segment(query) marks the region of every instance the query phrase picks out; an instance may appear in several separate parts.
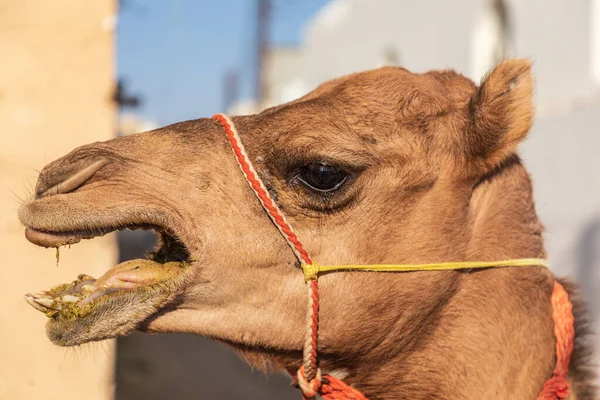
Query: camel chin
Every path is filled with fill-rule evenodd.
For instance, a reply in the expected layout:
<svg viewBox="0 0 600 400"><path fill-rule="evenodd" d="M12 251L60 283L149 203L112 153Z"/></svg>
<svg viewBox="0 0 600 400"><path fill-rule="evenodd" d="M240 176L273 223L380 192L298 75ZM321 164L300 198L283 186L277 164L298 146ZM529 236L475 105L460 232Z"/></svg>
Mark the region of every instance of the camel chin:
<svg viewBox="0 0 600 400"><path fill-rule="evenodd" d="M146 259L136 259L123 262L111 268L103 275L97 279L82 273L73 282L56 285L49 289L34 294L26 293L25 298L29 304L49 318L46 328L49 339L58 346L73 346L92 341L97 341L128 334L134 330L144 321L160 310L173 300L178 290L182 287L191 268L191 264L187 250L180 242L167 234L159 231L160 247ZM57 247L74 243L97 236L101 236L100 232L59 232L55 233L37 230L29 227L26 231L26 237L33 243L45 247Z"/></svg>

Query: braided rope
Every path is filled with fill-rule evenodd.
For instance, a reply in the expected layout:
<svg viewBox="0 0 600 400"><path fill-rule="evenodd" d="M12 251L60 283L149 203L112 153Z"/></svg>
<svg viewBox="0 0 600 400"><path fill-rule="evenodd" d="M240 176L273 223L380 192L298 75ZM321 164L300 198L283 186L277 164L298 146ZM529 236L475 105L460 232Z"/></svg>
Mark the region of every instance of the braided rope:
<svg viewBox="0 0 600 400"><path fill-rule="evenodd" d="M368 400L361 392L345 383L341 380L331 375L322 375L320 374L317 376L319 389L318 392L311 383L307 381L304 372L304 367L301 367L295 375L294 383L301 389L304 400L314 398L317 394L326 400ZM290 375L294 376L294 372L290 372Z"/></svg>
<svg viewBox="0 0 600 400"><path fill-rule="evenodd" d="M526 259L506 260L495 262L458 262L411 265L358 265L320 266L312 260L283 214L271 197L252 164L234 125L228 117L222 114L215 114L212 119L221 124L225 131L239 167L254 193L296 257L301 263L306 283L308 304L307 311L306 339L304 345L303 364L295 377L305 399L313 398L319 393L325 400L367 400L366 396L337 378L327 375L322 375L317 364L319 296L318 272L346 270L385 271L414 271L517 266L529 266L533 265L548 267L545 259ZM559 282L555 281L551 299L553 314L557 360L553 375L545 384L537 400L549 400L566 399L569 385L566 379L568 367L574 344L574 321L571 304L567 293Z"/></svg>
<svg viewBox="0 0 600 400"><path fill-rule="evenodd" d="M322 382L321 389L321 396L328 400L367 400L367 398L359 391L349 386L339 379L329 375L325 375Z"/></svg>
<svg viewBox="0 0 600 400"><path fill-rule="evenodd" d="M569 364L574 345L574 317L572 311L572 305L569 300L567 292L559 282L555 281L551 299L553 312L554 332L556 339L556 365L553 373L553 377L547 380L537 400L548 400L565 399L568 395L569 384L566 379Z"/></svg>
<svg viewBox="0 0 600 400"><path fill-rule="evenodd" d="M318 280L315 278L306 282L308 303L307 315L306 336L304 347L304 369L309 380L314 379L320 372L317 367L318 328L319 297Z"/></svg>
<svg viewBox="0 0 600 400"><path fill-rule="evenodd" d="M257 198L292 250L299 261L303 264L313 265L313 263L308 253L303 247L292 228L279 208L273 200L267 190L252 164L243 144L235 127L231 120L226 116L222 114L217 114L212 118L221 124L225 131L235 156L237 163Z"/></svg>
<svg viewBox="0 0 600 400"><path fill-rule="evenodd" d="M316 391L320 385L320 372L317 365L318 321L319 300L318 283L316 275L312 276L311 271L318 270L317 265L313 266L313 262L279 208L273 200L253 166L236 129L231 120L226 115L218 114L212 118L221 124L225 131L235 156L237 163L256 196L267 213L282 235L286 242L302 265L305 277L311 277L306 281L308 302L307 315L306 338L303 351L304 367L308 381L317 384Z"/></svg>

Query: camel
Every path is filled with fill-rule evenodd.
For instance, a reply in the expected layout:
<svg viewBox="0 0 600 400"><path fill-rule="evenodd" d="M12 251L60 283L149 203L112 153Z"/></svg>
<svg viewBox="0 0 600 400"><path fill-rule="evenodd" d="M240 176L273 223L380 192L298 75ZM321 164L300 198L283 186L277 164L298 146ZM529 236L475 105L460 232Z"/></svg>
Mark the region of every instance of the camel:
<svg viewBox="0 0 600 400"><path fill-rule="evenodd" d="M255 114L231 118L264 185L313 257L323 264L371 264L545 258L543 227L535 211L531 181L515 150L529 132L533 118L531 65L526 59L502 61L479 84L449 69L417 74L396 66L353 74L327 82L302 98ZM48 316L47 335L58 346L73 346L128 334L135 330L153 333L184 332L208 337L232 345L246 361L257 368L294 371L302 364L306 294L300 265L250 189L239 170L221 125L210 119L194 119L147 132L86 145L47 165L39 175L34 198L18 211L28 241L48 248L71 244L121 229L154 229L161 241L149 258L121 263L97 279L84 274L73 281L26 297L30 304ZM549 270L536 266L531 267L397 273L346 271L324 274L320 278L319 364L324 373L339 377L371 399L535 399L555 365L555 341L550 301L554 278ZM575 308L575 346L569 367L570 399L584 400L596 398L585 314L574 285L561 279Z"/></svg>

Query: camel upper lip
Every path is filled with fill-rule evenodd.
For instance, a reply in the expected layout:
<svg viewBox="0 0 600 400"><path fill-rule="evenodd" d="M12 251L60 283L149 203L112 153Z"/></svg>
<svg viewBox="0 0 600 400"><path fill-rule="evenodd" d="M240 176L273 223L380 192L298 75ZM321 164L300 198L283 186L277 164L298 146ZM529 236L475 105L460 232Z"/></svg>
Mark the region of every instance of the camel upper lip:
<svg viewBox="0 0 600 400"><path fill-rule="evenodd" d="M143 229L155 231L158 237L158 245L152 255L156 260L177 261L189 261L190 253L179 233L183 229L177 223L177 215L166 208L156 204L150 204L145 207L126 201L128 193L120 194L114 191L108 191L102 186L94 186L91 190L79 190L90 183L91 177L109 163L107 157L95 158L91 161L86 159L77 160L68 165L63 161L47 166L38 179L35 198L19 207L19 219L25 227L25 236L27 240L36 245L48 248L57 248L62 246L76 244L82 240L103 236L114 231Z"/></svg>
<svg viewBox="0 0 600 400"><path fill-rule="evenodd" d="M25 231L25 235L28 241L39 246L50 248L55 248L67 245L75 244L84 239L90 239L102 236L115 231L132 230L153 230L158 236L159 245L155 251L150 254L151 258L159 262L176 261L190 261L190 252L182 241L162 228L155 225L124 225L119 227L101 228L77 231L50 231L38 229L28 226Z"/></svg>
<svg viewBox="0 0 600 400"><path fill-rule="evenodd" d="M146 230L151 229L163 233L163 230L157 227L148 225L131 225L117 228L100 228L84 230L64 231L53 231L38 229L28 226L25 231L26 238L32 243L42 247L56 247L78 243L83 239L90 239L103 236L114 231L121 231L127 229L133 230L140 229Z"/></svg>
<svg viewBox="0 0 600 400"><path fill-rule="evenodd" d="M59 247L65 245L69 245L77 243L84 239L92 238L97 236L101 236L101 234L96 234L81 232L51 232L40 230L30 227L26 227L25 234L26 239L32 243L42 247Z"/></svg>

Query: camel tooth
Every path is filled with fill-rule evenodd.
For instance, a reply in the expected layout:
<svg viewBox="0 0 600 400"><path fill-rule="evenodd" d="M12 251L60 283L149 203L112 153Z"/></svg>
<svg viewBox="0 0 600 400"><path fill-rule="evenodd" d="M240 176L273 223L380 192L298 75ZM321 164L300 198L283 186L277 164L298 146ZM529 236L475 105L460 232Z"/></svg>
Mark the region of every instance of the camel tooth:
<svg viewBox="0 0 600 400"><path fill-rule="evenodd" d="M27 303L37 310L45 313L45 312L49 311L49 309L37 303L34 299L34 297L28 294L24 296Z"/></svg>
<svg viewBox="0 0 600 400"><path fill-rule="evenodd" d="M65 291L73 287L75 285L72 283L68 284L58 284L51 287L49 291L39 292L40 296L35 295L37 296L35 297L51 297L50 293L53 292L55 293ZM46 294L45 296L42 294Z"/></svg>
<svg viewBox="0 0 600 400"><path fill-rule="evenodd" d="M52 299L52 298L51 294L47 291L41 291L43 292L38 292L33 295L32 297L37 298L43 298Z"/></svg>
<svg viewBox="0 0 600 400"><path fill-rule="evenodd" d="M87 284L85 285L83 285L81 289L84 292L92 292L98 289L97 288L97 287L93 285Z"/></svg>
<svg viewBox="0 0 600 400"><path fill-rule="evenodd" d="M66 295L62 297L60 301L64 303L77 303L79 300L79 298L73 295Z"/></svg>
<svg viewBox="0 0 600 400"><path fill-rule="evenodd" d="M51 299L45 298L34 298L33 301L41 305L50 309L58 310L62 310L62 305Z"/></svg>

